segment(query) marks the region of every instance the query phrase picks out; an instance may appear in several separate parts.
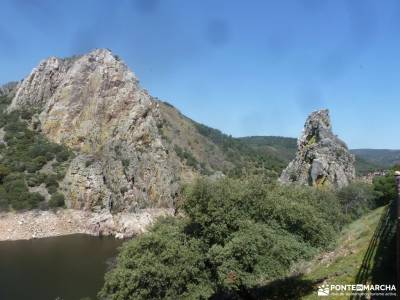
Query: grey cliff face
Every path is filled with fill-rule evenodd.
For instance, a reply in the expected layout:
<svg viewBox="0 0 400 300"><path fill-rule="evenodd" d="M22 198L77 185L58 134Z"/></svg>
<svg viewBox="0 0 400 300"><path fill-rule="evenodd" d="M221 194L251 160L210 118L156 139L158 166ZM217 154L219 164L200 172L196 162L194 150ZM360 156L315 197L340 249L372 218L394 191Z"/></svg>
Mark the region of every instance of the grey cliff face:
<svg viewBox="0 0 400 300"><path fill-rule="evenodd" d="M50 58L40 63L18 87L9 110L27 107L34 109L37 113L33 118L39 123L36 127L52 141L64 144L73 150L76 155L69 167L62 185L67 201L67 207L92 210L109 209L116 211L129 211L144 207L172 207L177 190L175 166L169 160L158 129L160 118L158 104L151 99L147 92L140 87L134 74L116 57L109 50L99 49L85 55L68 59Z"/></svg>
<svg viewBox="0 0 400 300"><path fill-rule="evenodd" d="M348 184L355 178L355 169L354 165L355 159L354 155L349 152L345 143L332 133L331 123L328 110L320 110L312 113L307 119L305 124L303 133L298 140L298 147L295 159L289 163L287 167L282 173L279 180L284 183L294 183L313 186L331 186L340 188Z"/></svg>

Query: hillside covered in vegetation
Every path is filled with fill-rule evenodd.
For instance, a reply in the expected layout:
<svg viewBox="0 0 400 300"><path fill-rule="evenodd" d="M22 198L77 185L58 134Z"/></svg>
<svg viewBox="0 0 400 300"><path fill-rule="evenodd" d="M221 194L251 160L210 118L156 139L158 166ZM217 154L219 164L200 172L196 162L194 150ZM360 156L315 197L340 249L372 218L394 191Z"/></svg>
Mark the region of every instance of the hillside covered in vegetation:
<svg viewBox="0 0 400 300"><path fill-rule="evenodd" d="M43 135L33 129L29 128L27 120L30 116L28 111L15 111L11 113L6 113L5 108L12 100L6 96L0 96L0 210L17 210L39 208L45 209L49 207L56 207L64 205L64 196L61 191L58 183L63 179L68 162L73 153L61 145L49 142Z"/></svg>
<svg viewBox="0 0 400 300"><path fill-rule="evenodd" d="M353 149L352 152L362 158L369 163L374 165L379 166L382 168L388 168L394 165L399 164L400 164L400 150L380 149Z"/></svg>
<svg viewBox="0 0 400 300"><path fill-rule="evenodd" d="M319 190L311 187L293 186L284 186L268 183L261 177L249 177L242 179L234 179L226 178L213 182L201 179L185 188L181 217L162 219L146 234L126 243L118 258L116 267L106 275L106 284L99 295L105 299L267 299L272 282L290 274L295 265L311 259L321 252L331 250L335 247L340 231L348 224L382 203L383 193L367 184L354 183L335 192Z"/></svg>
<svg viewBox="0 0 400 300"><path fill-rule="evenodd" d="M297 145L297 139L288 137L270 136L253 136L236 138L226 134L217 129L212 128L194 121L180 113L179 110L167 102L159 101L159 103L164 120L161 129L164 138L168 143L173 144L174 151L182 161L197 169L203 174L211 174L216 171L221 171L232 176L240 176L244 174L266 174L274 178L278 177L282 171L295 156ZM355 164L357 175L364 175L370 172L385 169L386 166L379 163L375 163L365 157L363 153L350 151L356 155L356 164Z"/></svg>

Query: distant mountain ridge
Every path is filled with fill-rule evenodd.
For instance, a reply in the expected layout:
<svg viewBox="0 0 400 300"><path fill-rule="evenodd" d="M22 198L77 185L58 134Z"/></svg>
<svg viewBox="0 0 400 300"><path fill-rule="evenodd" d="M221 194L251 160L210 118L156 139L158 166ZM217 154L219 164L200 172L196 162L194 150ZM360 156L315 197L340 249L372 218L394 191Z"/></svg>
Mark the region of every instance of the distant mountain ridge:
<svg viewBox="0 0 400 300"><path fill-rule="evenodd" d="M400 164L400 150L384 149L350 149L350 152L356 155L356 171L358 175L364 174L378 170L386 169L396 164ZM261 151L269 150L276 154L279 158L288 163L295 156L297 139L296 138L277 136L251 136L245 137L238 138L246 143L250 146Z"/></svg>
<svg viewBox="0 0 400 300"><path fill-rule="evenodd" d="M397 164L400 164L400 150L384 149L353 149L352 152L360 157L361 157L368 162L384 168L387 168Z"/></svg>

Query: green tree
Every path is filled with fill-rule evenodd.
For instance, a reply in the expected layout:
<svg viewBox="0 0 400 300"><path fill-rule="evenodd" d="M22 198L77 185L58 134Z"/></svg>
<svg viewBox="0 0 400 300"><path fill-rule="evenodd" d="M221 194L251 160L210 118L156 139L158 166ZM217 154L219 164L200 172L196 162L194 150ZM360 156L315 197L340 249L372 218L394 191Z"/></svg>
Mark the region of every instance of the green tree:
<svg viewBox="0 0 400 300"><path fill-rule="evenodd" d="M9 174L10 174L10 169L6 166L2 164L0 164L0 183L2 183L4 178Z"/></svg>
<svg viewBox="0 0 400 300"><path fill-rule="evenodd" d="M203 245L199 240L188 237L184 233L184 224L178 220L166 219L156 225L151 232L129 242L124 245L118 257L118 266L106 275L106 282L99 296L109 299L207 299L212 295L213 291L209 277L204 256L202 252Z"/></svg>
<svg viewBox="0 0 400 300"><path fill-rule="evenodd" d="M378 195L379 195L378 200L378 205L383 205L388 204L391 200L396 199L397 195L397 191L395 179L394 172L400 170L400 166L394 166L387 172L388 173L384 176L375 177L373 181L374 190L377 191Z"/></svg>
<svg viewBox="0 0 400 300"><path fill-rule="evenodd" d="M337 194L339 200L340 200L343 211L346 215L346 216L352 220L357 218L376 206L376 201L379 195L374 189L372 185L360 182L356 182L348 185L339 190Z"/></svg>
<svg viewBox="0 0 400 300"><path fill-rule="evenodd" d="M65 205L65 198L63 194L58 192L57 192L53 194L52 195L49 201L49 207L55 208L56 207L61 207Z"/></svg>

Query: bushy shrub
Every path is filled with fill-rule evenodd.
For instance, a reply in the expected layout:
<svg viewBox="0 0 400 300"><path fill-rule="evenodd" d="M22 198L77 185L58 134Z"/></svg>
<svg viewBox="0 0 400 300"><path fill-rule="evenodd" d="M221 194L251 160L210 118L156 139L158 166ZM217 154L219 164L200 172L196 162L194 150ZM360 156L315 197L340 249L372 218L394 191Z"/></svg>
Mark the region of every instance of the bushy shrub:
<svg viewBox="0 0 400 300"><path fill-rule="evenodd" d="M270 225L277 225L286 230L296 234L316 247L326 247L334 234L339 231L345 220L341 215L341 210L338 202L333 193L326 191L320 191L308 187L292 186L284 186L263 183L261 179L256 177L244 180L232 179L225 179L212 183L205 180L200 180L185 190L186 200L184 204L184 210L191 219L197 232L211 243L223 243L226 237L233 231L237 230L242 219L250 219ZM330 210L326 211L329 205Z"/></svg>
<svg viewBox="0 0 400 300"><path fill-rule="evenodd" d="M31 187L38 186L45 182L47 175L43 173L35 172L37 173L32 174L28 174L25 178L27 185Z"/></svg>
<svg viewBox="0 0 400 300"><path fill-rule="evenodd" d="M24 175L13 173L5 177L1 190L0 196L3 207L7 207L11 205L12 208L16 210L32 209L37 207L40 202L44 201L44 197L38 193L30 193L24 179Z"/></svg>
<svg viewBox="0 0 400 300"><path fill-rule="evenodd" d="M3 185L4 189L10 194L16 194L25 192L29 191L25 183L24 176L21 174L16 173L12 173L10 174L4 178Z"/></svg>
<svg viewBox="0 0 400 300"><path fill-rule="evenodd" d="M49 207L53 208L60 207L64 206L65 204L65 198L63 194L58 192L55 192L51 197L49 201Z"/></svg>
<svg viewBox="0 0 400 300"><path fill-rule="evenodd" d="M6 166L2 164L0 164L0 183L2 183L4 178L10 173L10 169Z"/></svg>
<svg viewBox="0 0 400 300"><path fill-rule="evenodd" d="M337 195L342 207L343 211L347 217L351 220L353 220L359 217L377 205L376 201L379 195L374 189L372 185L360 182L356 182L348 185L349 186L344 187L337 192Z"/></svg>
<svg viewBox="0 0 400 300"><path fill-rule="evenodd" d="M57 175L53 174L49 175L48 174L45 178L44 182L45 182L47 188L51 187L49 186L55 186L53 187L58 188L59 184L58 185Z"/></svg>
<svg viewBox="0 0 400 300"><path fill-rule="evenodd" d="M373 181L374 190L378 193L378 205L384 205L397 198L397 189L395 179L394 172L400 170L400 166L393 166L388 172L385 176L383 176L375 177Z"/></svg>
<svg viewBox="0 0 400 300"><path fill-rule="evenodd" d="M54 185L51 185L47 187L47 190L49 194L53 194L57 192L58 188L58 187Z"/></svg>
<svg viewBox="0 0 400 300"><path fill-rule="evenodd" d="M29 209L39 207L38 203L45 201L39 194L29 193L28 187L38 186L44 182L49 191L53 194L57 192L59 186L58 181L62 180L65 175L65 169L72 154L66 147L52 143L39 133L28 128L26 120L31 118L34 113L33 111L14 111L7 114L2 110L0 118L2 125L5 131L4 140L7 142L0 147L0 187L2 187L1 206L18 210L25 209ZM59 162L52 175L41 173L44 165L53 160L56 155ZM0 99L0 106L1 106L4 99Z"/></svg>
<svg viewBox="0 0 400 300"><path fill-rule="evenodd" d="M256 286L262 280L276 278L285 275L289 270L291 265L300 259L310 258L313 253L313 249L295 236L285 231L271 228L262 223L244 222L239 228L239 230L233 233L225 244L216 244L211 246L207 255L214 277L216 291L225 291L228 293L236 292L246 294L245 290Z"/></svg>
<svg viewBox="0 0 400 300"><path fill-rule="evenodd" d="M70 155L70 154L67 150L63 150L57 153L56 154L56 160L59 162L63 162L69 159Z"/></svg>
<svg viewBox="0 0 400 300"><path fill-rule="evenodd" d="M29 197L27 199L28 204L29 202L29 207L27 208L34 208L38 207L39 203L45 200L43 196L40 194L36 192L34 193L29 193Z"/></svg>
<svg viewBox="0 0 400 300"><path fill-rule="evenodd" d="M213 289L211 285L204 255L202 242L184 234L184 222L168 218L157 224L149 234L144 235L125 244L118 257L118 267L106 275L106 282L99 296L109 299L206 299L212 295Z"/></svg>
<svg viewBox="0 0 400 300"><path fill-rule="evenodd" d="M184 188L183 217L179 219L159 221L149 233L138 237L125 245L118 258L116 267L106 275L106 282L99 296L108 299L208 299L211 295L219 299L254 298L253 291L259 286L269 281L286 275L293 264L301 260L306 260L322 250L327 249L335 242L338 232L349 220L369 207L371 188L362 185L352 186L339 192L340 198L334 191L323 191L308 187L294 186L283 186L269 183L262 178L254 177L245 179L236 179L226 178L213 182L202 179ZM351 202L353 196L357 197L357 204Z"/></svg>
<svg viewBox="0 0 400 300"><path fill-rule="evenodd" d="M47 160L45 156L36 156L31 162L27 164L27 168L26 168L29 173L33 173L40 170L46 164Z"/></svg>

